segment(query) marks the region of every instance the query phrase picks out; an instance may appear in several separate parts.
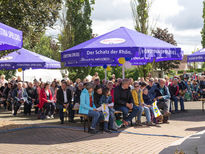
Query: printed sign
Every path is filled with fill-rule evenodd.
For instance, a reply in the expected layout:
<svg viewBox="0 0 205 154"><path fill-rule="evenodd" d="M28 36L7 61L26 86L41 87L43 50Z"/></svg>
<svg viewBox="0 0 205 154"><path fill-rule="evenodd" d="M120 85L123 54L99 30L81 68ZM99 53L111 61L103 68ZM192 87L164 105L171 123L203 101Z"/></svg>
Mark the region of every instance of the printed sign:
<svg viewBox="0 0 205 154"><path fill-rule="evenodd" d="M108 38L110 39L105 39L99 42L102 44L120 44L126 42L126 40L121 38Z"/></svg>

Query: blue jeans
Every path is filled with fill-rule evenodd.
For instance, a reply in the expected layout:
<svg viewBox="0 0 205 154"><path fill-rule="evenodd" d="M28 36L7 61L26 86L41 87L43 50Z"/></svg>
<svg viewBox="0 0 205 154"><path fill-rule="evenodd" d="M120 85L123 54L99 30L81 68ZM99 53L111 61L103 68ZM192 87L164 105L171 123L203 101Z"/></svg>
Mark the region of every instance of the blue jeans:
<svg viewBox="0 0 205 154"><path fill-rule="evenodd" d="M61 122L64 122L64 114L63 110L64 106L60 104L59 107L59 115Z"/></svg>
<svg viewBox="0 0 205 154"><path fill-rule="evenodd" d="M175 111L175 112L178 111L178 98L176 96L172 96L172 100L174 101Z"/></svg>
<svg viewBox="0 0 205 154"><path fill-rule="evenodd" d="M182 112L184 109L184 99L185 98L181 97L179 99L175 96L173 96L172 99L174 102L175 108L175 112L178 111L178 101L180 101L180 105Z"/></svg>
<svg viewBox="0 0 205 154"><path fill-rule="evenodd" d="M126 106L119 106L121 107L116 107L116 110L124 112L123 113L123 120L128 121L126 122L130 121L131 122L134 117L136 117L139 111L140 110L138 106L133 106L132 112L131 112L128 116L129 110Z"/></svg>
<svg viewBox="0 0 205 154"><path fill-rule="evenodd" d="M69 116L69 120L72 120L70 121L74 120L74 115L75 113L73 109L74 105L75 104L69 104L68 108Z"/></svg>
<svg viewBox="0 0 205 154"><path fill-rule="evenodd" d="M92 117L91 129L95 129L98 122L98 121L103 119L104 117L102 112L95 111L91 110L89 110L88 115L90 117Z"/></svg>
<svg viewBox="0 0 205 154"><path fill-rule="evenodd" d="M180 101L179 99L180 103L181 111L185 110L184 109L184 98L182 97L180 97Z"/></svg>
<svg viewBox="0 0 205 154"><path fill-rule="evenodd" d="M145 106L143 107L144 106L139 106L139 111L137 117L138 115L138 121L141 121L142 112L144 111L146 116L147 122L151 122L151 118L150 109L149 108Z"/></svg>
<svg viewBox="0 0 205 154"><path fill-rule="evenodd" d="M115 114L114 115L115 110L114 109L110 109L109 107L109 127L110 129L114 129L114 126Z"/></svg>

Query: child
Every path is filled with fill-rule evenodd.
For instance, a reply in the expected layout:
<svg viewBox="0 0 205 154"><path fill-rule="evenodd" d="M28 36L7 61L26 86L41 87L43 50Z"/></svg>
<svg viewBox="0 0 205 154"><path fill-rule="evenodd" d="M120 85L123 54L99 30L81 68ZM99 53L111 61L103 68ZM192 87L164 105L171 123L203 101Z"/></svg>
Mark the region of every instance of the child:
<svg viewBox="0 0 205 154"><path fill-rule="evenodd" d="M108 121L112 130L116 130L114 129L113 128L114 120L113 116L114 110L113 108L114 104L112 101L112 96L110 96L110 90L108 88L104 88L106 89L103 89L103 94L100 100L100 103L102 107L103 115L104 113L104 131L110 133L111 133L111 130L108 129Z"/></svg>
<svg viewBox="0 0 205 154"><path fill-rule="evenodd" d="M154 114L154 110L152 106L153 102L149 96L148 94L148 90L146 87L144 90L143 88L143 93L144 107L146 107L150 109L151 111L151 116L152 118L150 119L154 119L154 115L152 114ZM151 127L153 124L154 123L150 123Z"/></svg>

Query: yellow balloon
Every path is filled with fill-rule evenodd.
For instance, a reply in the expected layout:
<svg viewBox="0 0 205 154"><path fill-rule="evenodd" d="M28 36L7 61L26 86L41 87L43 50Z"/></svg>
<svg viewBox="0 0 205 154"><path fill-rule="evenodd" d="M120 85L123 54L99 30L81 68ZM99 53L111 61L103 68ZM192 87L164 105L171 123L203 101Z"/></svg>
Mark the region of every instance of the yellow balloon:
<svg viewBox="0 0 205 154"><path fill-rule="evenodd" d="M109 66L107 67L107 71L111 71L112 68Z"/></svg>
<svg viewBox="0 0 205 154"><path fill-rule="evenodd" d="M22 72L22 68L18 68L18 72Z"/></svg>
<svg viewBox="0 0 205 154"><path fill-rule="evenodd" d="M124 64L126 62L125 59L126 58L121 57L123 58L119 58L119 62L120 64Z"/></svg>

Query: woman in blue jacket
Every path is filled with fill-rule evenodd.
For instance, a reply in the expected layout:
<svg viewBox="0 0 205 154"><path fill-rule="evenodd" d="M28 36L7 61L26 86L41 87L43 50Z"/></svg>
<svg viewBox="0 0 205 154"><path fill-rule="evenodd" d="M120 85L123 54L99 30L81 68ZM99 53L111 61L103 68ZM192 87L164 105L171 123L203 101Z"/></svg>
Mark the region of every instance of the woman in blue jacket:
<svg viewBox="0 0 205 154"><path fill-rule="evenodd" d="M85 114L89 116L90 117L92 117L92 123L90 129L90 133L95 134L96 134L96 130L95 130L97 122L98 122L101 117L103 120L103 116L100 111L99 113L96 109L96 107L94 103L93 91L93 87L94 87L92 83L87 83L84 89L81 93L80 100L80 104L79 113L81 114Z"/></svg>

